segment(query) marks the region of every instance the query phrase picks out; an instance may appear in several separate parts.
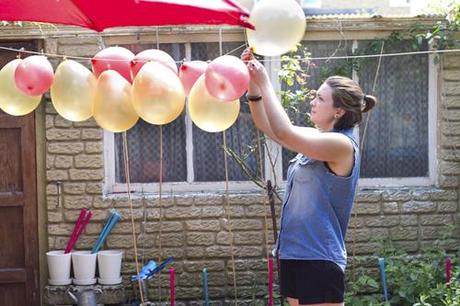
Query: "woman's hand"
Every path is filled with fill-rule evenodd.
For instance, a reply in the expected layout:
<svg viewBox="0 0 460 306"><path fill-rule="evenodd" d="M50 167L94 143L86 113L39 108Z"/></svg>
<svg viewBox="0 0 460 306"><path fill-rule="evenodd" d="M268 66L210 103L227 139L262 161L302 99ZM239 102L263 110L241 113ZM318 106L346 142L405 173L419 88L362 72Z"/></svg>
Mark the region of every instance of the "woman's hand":
<svg viewBox="0 0 460 306"><path fill-rule="evenodd" d="M248 70L251 78L251 82L255 83L258 87L260 87L268 82L269 82L269 77L267 72L264 66L256 59L255 58L250 48L246 48L241 55L241 60L247 64Z"/></svg>

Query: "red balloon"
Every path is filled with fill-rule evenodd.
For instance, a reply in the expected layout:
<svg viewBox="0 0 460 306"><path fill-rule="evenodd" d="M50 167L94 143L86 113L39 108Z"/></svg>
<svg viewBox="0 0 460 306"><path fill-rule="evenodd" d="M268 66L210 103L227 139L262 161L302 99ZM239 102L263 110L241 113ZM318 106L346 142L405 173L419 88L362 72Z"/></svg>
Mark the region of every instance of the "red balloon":
<svg viewBox="0 0 460 306"><path fill-rule="evenodd" d="M219 99L225 101L232 101L239 98L244 94L248 87L250 78L248 70L245 64L237 57L229 55L225 55L217 58L211 62L205 72L205 84L207 89L210 94Z"/></svg>
<svg viewBox="0 0 460 306"><path fill-rule="evenodd" d="M178 71L176 64L173 58L167 53L161 50L155 49L149 49L141 52L137 54L131 62L131 72L134 79L141 68L146 62L153 61L158 62L164 65L169 68L177 75Z"/></svg>
<svg viewBox="0 0 460 306"><path fill-rule="evenodd" d="M54 78L54 74L52 66L45 56L38 55L34 55L28 57L21 61L21 63L17 67L14 75L16 87L25 94L31 96L36 96L41 95L47 91L52 85Z"/></svg>
<svg viewBox="0 0 460 306"><path fill-rule="evenodd" d="M121 47L110 47L100 51L95 55L91 61L93 71L97 78L98 78L101 73L107 70L115 70L127 80L131 83L132 79L130 67L131 60L134 58L134 54L129 50L125 48Z"/></svg>
<svg viewBox="0 0 460 306"><path fill-rule="evenodd" d="M187 97L192 87L197 80L205 71L209 63L202 61L189 61L191 62L186 62L182 64L179 70L179 77L183 85Z"/></svg>

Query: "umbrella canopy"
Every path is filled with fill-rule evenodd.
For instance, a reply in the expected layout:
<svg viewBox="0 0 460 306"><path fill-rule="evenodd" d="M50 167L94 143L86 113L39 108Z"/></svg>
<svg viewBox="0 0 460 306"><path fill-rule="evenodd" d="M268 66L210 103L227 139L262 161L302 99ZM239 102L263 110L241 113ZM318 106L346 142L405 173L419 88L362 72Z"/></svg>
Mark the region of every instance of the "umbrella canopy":
<svg viewBox="0 0 460 306"><path fill-rule="evenodd" d="M107 28L129 26L154 26L188 24L223 24L243 26L249 28L254 28L247 20L249 13L243 8L230 0L0 0L0 20L9 21L23 21L40 22L78 26L87 28L97 31L102 31Z"/></svg>

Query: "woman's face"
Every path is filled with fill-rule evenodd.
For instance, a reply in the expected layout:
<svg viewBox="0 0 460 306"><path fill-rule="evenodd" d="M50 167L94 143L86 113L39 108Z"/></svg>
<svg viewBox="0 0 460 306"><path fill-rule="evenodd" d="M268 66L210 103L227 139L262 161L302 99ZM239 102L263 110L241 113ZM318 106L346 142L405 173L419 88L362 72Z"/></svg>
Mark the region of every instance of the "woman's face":
<svg viewBox="0 0 460 306"><path fill-rule="evenodd" d="M333 103L332 92L332 88L325 83L323 83L318 90L314 99L310 102L311 108L311 120L315 125L318 128L324 131L328 131L333 129L335 123L341 115L341 109L334 107Z"/></svg>

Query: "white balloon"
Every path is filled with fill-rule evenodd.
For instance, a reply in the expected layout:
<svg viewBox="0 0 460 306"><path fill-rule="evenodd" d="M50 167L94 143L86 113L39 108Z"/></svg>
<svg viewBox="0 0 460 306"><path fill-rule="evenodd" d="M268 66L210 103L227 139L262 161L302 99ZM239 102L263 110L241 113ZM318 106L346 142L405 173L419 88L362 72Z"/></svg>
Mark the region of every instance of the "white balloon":
<svg viewBox="0 0 460 306"><path fill-rule="evenodd" d="M255 30L247 29L247 33L249 46L253 48L255 53L266 56L277 56L294 49L296 46L303 38L306 26L305 15L301 6L294 0L262 0L255 5L251 13L249 21L255 26Z"/></svg>

